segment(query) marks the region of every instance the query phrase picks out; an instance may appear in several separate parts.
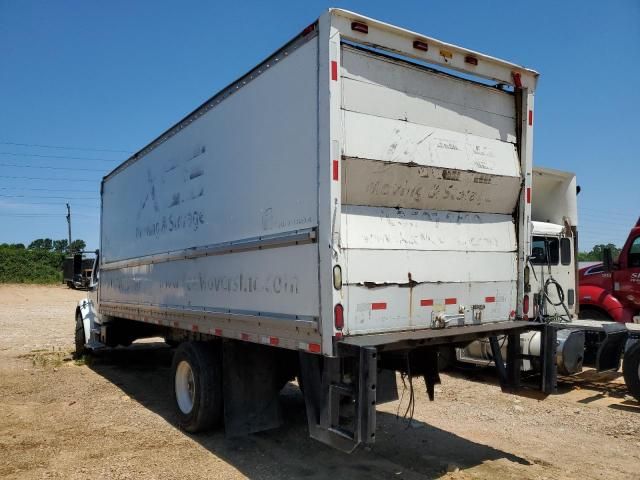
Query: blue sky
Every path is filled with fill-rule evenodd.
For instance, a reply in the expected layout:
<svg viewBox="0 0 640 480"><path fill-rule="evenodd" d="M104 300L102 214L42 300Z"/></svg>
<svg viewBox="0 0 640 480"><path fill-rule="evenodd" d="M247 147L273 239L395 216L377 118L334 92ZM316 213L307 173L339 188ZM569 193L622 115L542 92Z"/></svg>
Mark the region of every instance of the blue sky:
<svg viewBox="0 0 640 480"><path fill-rule="evenodd" d="M320 15L328 6L339 6L440 39L532 67L542 73L536 98L534 164L576 172L583 192L579 195L581 250L589 249L594 243L621 243L640 214L640 151L636 143L640 135L640 4L639 0L597 1L423 1L263 2L67 0L50 1L0 0L0 220L0 242L29 242L36 237L66 238L65 201L72 203L74 238L85 238L90 249L98 246L99 179L103 173L127 157L126 152L58 149L33 146L42 145L128 151L137 150L221 88L245 72ZM33 168L53 165L56 169Z"/></svg>

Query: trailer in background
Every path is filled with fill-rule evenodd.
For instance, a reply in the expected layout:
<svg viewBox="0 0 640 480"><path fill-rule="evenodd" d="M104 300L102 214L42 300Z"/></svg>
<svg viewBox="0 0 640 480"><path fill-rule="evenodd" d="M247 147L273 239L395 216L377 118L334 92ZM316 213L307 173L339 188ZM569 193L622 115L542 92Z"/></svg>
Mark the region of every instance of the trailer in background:
<svg viewBox="0 0 640 480"><path fill-rule="evenodd" d="M69 288L76 289L88 289L90 286L92 273L94 267L95 257L87 257L85 252L82 252L66 257L63 262L63 281ZM90 253L95 256L95 251Z"/></svg>

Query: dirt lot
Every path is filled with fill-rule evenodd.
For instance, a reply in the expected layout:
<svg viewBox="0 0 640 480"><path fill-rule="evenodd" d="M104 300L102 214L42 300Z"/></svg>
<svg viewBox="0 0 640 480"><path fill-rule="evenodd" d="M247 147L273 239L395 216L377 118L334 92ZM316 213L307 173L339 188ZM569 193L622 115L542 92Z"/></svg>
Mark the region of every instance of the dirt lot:
<svg viewBox="0 0 640 480"><path fill-rule="evenodd" d="M412 425L396 417L398 402L379 406L377 444L370 450L362 449L348 456L308 439L302 396L294 385L287 386L281 396L287 421L283 428L242 439L226 440L222 431L194 437L176 429L170 401L169 367L172 351L161 344L142 344L98 354L85 364L71 360L74 305L84 294L61 287L15 286L0 286L0 478L27 478L98 479L295 478L389 478L408 479L441 478L574 479L597 478L616 479L640 477L640 404L625 396L620 375L597 376L590 372L561 384L560 394L543 399L531 392L518 396L501 393L490 371L443 376L433 404L427 400L423 384L417 383L415 419Z"/></svg>

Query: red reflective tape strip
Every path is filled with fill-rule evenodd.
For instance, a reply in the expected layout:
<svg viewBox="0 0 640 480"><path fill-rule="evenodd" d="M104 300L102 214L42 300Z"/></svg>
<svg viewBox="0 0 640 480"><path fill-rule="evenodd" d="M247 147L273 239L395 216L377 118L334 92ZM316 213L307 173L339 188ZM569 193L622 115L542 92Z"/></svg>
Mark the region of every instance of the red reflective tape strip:
<svg viewBox="0 0 640 480"><path fill-rule="evenodd" d="M341 332L336 332L334 338L337 340L342 340L343 338L343 333Z"/></svg>
<svg viewBox="0 0 640 480"><path fill-rule="evenodd" d="M197 332L199 330L197 325L192 325L191 327L192 331Z"/></svg>
<svg viewBox="0 0 640 480"><path fill-rule="evenodd" d="M214 332L215 335L218 336L222 336L222 329L215 329Z"/></svg>
<svg viewBox="0 0 640 480"><path fill-rule="evenodd" d="M337 81L338 77L338 68L337 61L331 61L331 78L333 81Z"/></svg>
<svg viewBox="0 0 640 480"><path fill-rule="evenodd" d="M279 343L279 338L275 337L269 337L269 344L275 346L277 346Z"/></svg>
<svg viewBox="0 0 640 480"><path fill-rule="evenodd" d="M424 299L420 301L420 305L423 306L433 306L434 302L433 299Z"/></svg>
<svg viewBox="0 0 640 480"><path fill-rule="evenodd" d="M377 302L371 304L371 309L374 310L386 310L387 306L387 303L383 302Z"/></svg>
<svg viewBox="0 0 640 480"><path fill-rule="evenodd" d="M532 110L529 110L528 113L528 122L529 126L532 126L533 122L533 114Z"/></svg>
<svg viewBox="0 0 640 480"><path fill-rule="evenodd" d="M531 188L529 187L527 187L526 192L526 201L528 204L531 203Z"/></svg>
<svg viewBox="0 0 640 480"><path fill-rule="evenodd" d="M333 179L334 181L338 181L339 179L339 164L338 160L333 160Z"/></svg>
<svg viewBox="0 0 640 480"><path fill-rule="evenodd" d="M485 302L488 303L494 303L496 300L496 298L492 296L488 296L490 297L485 297Z"/></svg>
<svg viewBox="0 0 640 480"><path fill-rule="evenodd" d="M249 335L245 333L241 333L241 339L245 341L248 341L249 339Z"/></svg>
<svg viewBox="0 0 640 480"><path fill-rule="evenodd" d="M310 343L308 346L308 351L312 353L319 353L321 352L321 348L320 344L314 343Z"/></svg>
<svg viewBox="0 0 640 480"><path fill-rule="evenodd" d="M457 303L457 299L455 298L446 298L445 300L445 304L448 305L456 304Z"/></svg>

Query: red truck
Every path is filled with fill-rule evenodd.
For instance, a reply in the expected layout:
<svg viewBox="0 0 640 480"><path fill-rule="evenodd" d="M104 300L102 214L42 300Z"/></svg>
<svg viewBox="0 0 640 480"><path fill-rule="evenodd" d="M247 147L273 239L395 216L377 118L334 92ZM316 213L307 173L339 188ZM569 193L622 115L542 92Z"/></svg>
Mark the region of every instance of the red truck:
<svg viewBox="0 0 640 480"><path fill-rule="evenodd" d="M631 394L640 401L640 341L636 332L640 322L640 218L632 229L617 259L613 260L611 249L603 249L603 263L586 267L579 270L579 287L580 319L607 320L629 325L630 333L624 349L623 372L625 380Z"/></svg>
<svg viewBox="0 0 640 480"><path fill-rule="evenodd" d="M579 284L580 318L611 320L622 323L632 322L640 324L640 218L632 229L617 260L613 261L611 250L605 249L603 253L603 263L579 269Z"/></svg>

